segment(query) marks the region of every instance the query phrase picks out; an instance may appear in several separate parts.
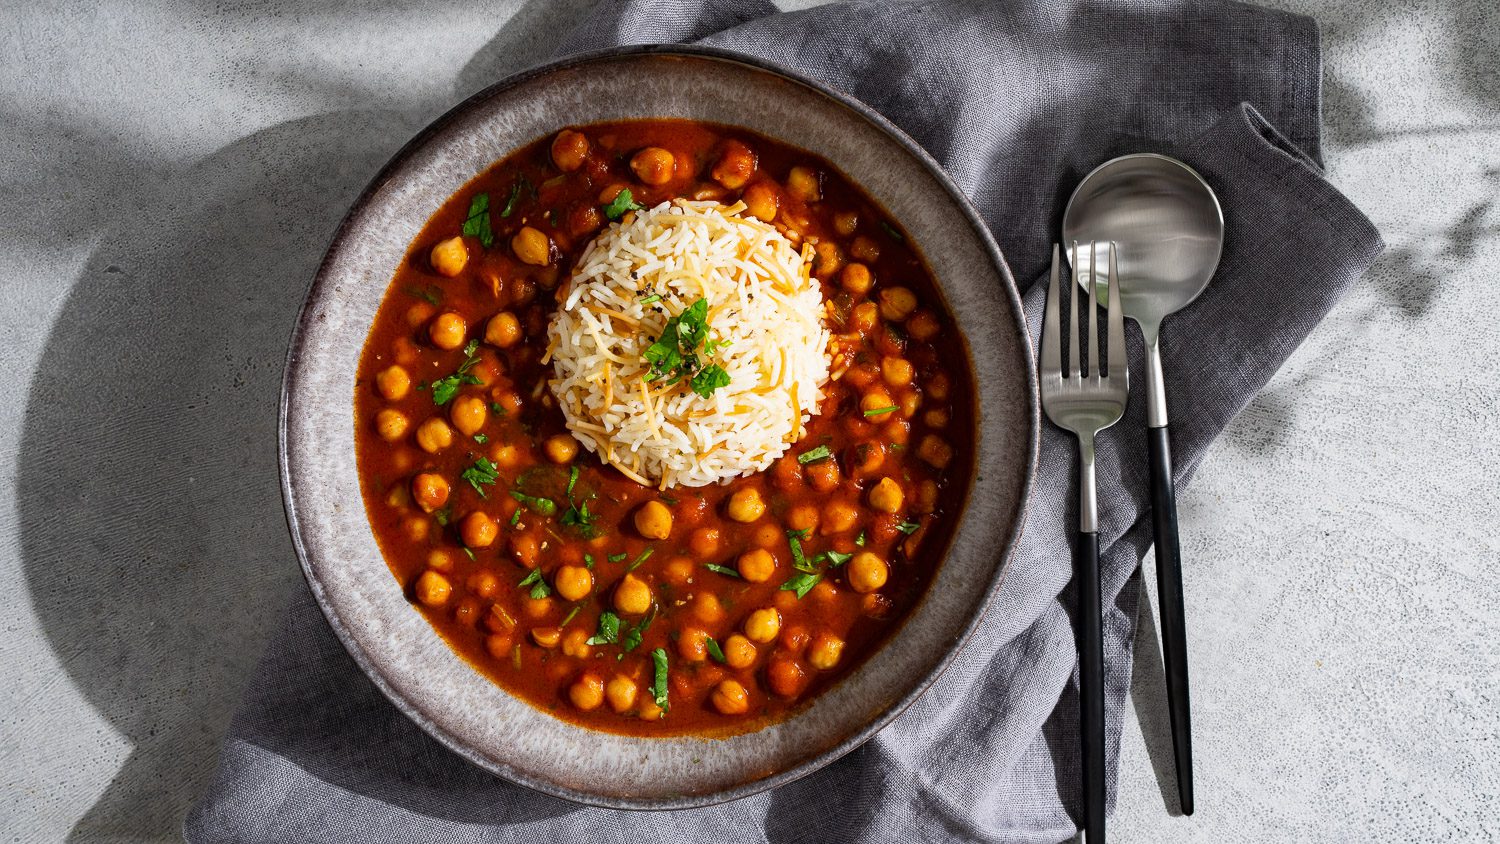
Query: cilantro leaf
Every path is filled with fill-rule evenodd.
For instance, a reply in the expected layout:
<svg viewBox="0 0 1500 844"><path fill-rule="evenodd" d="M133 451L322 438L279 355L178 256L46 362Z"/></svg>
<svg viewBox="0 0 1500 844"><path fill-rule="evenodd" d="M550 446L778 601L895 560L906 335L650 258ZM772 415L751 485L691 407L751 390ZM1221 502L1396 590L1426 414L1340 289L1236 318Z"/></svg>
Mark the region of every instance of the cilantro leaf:
<svg viewBox="0 0 1500 844"><path fill-rule="evenodd" d="M882 415L893 412L899 409L898 406L892 405L890 406L863 411L863 416L867 418Z"/></svg>
<svg viewBox="0 0 1500 844"><path fill-rule="evenodd" d="M798 599L803 598L823 577L822 573L812 572L801 572L785 582L780 588L781 591L794 591Z"/></svg>
<svg viewBox="0 0 1500 844"><path fill-rule="evenodd" d="M905 238L902 233L889 223L884 220L880 220L879 224L889 236L898 242L904 242Z"/></svg>
<svg viewBox="0 0 1500 844"><path fill-rule="evenodd" d="M820 556L825 558L830 562L831 566L836 567L845 564L852 558L853 554L839 552L831 550L822 553Z"/></svg>
<svg viewBox="0 0 1500 844"><path fill-rule="evenodd" d="M656 705L665 711L669 710L667 683L668 679L668 659L665 649L657 648L652 652L654 671L653 693Z"/></svg>
<svg viewBox="0 0 1500 844"><path fill-rule="evenodd" d="M607 559L611 562L616 563L624 560L628 555L624 552L620 552L620 553L608 555Z"/></svg>
<svg viewBox="0 0 1500 844"><path fill-rule="evenodd" d="M620 618L612 612L605 611L599 615L597 633L585 642L590 645L616 644L619 640Z"/></svg>
<svg viewBox="0 0 1500 844"><path fill-rule="evenodd" d="M711 637L706 637L705 642L709 655L716 661L722 664L728 662L719 644Z"/></svg>
<svg viewBox="0 0 1500 844"><path fill-rule="evenodd" d="M715 390L728 385L731 380L726 370L716 364L705 368L691 379L690 385L693 392L703 398L709 398Z"/></svg>
<svg viewBox="0 0 1500 844"><path fill-rule="evenodd" d="M527 495L519 491L511 491L511 497L523 504L534 513L543 516L553 516L556 511L556 504L551 499Z"/></svg>
<svg viewBox="0 0 1500 844"><path fill-rule="evenodd" d="M632 572L641 566L653 554L655 549L649 547L642 551L640 555L627 566L625 570L626 573Z"/></svg>
<svg viewBox="0 0 1500 844"><path fill-rule="evenodd" d="M656 613L656 609L654 605L652 611L639 623L626 632L621 640L622 651L628 652L639 646L646 631L654 620Z"/></svg>
<svg viewBox="0 0 1500 844"><path fill-rule="evenodd" d="M920 527L920 523L909 521L904 521L897 525L895 529L902 533L909 536L917 531Z"/></svg>
<svg viewBox="0 0 1500 844"><path fill-rule="evenodd" d="M529 597L534 600L539 600L549 597L552 590L542 577L540 569L534 569L516 585L520 587L531 586Z"/></svg>
<svg viewBox="0 0 1500 844"><path fill-rule="evenodd" d="M489 195L485 193L479 193L472 198L467 217L462 228L463 235L471 237L477 237L485 248L491 247L494 242L494 235L489 210Z"/></svg>
<svg viewBox="0 0 1500 844"><path fill-rule="evenodd" d="M477 355L479 340L473 339L464 348L465 359L453 374L432 382L431 386L433 402L438 405L444 405L454 397L463 385L471 385L480 383L478 378L468 372L480 361Z"/></svg>
<svg viewBox="0 0 1500 844"><path fill-rule="evenodd" d="M863 547L866 545L866 532L862 529L855 539L856 546Z"/></svg>
<svg viewBox="0 0 1500 844"><path fill-rule="evenodd" d="M617 221L629 211L640 210L643 206L635 202L630 189L622 189L605 208L605 216L612 221Z"/></svg>
<svg viewBox="0 0 1500 844"><path fill-rule="evenodd" d="M736 569L717 564L707 563L703 566L712 572L726 576L736 578L742 578L742 576Z"/></svg>
<svg viewBox="0 0 1500 844"><path fill-rule="evenodd" d="M488 498L482 485L494 485L498 479L498 469L491 461L484 457L479 457L473 464L461 473L461 478L469 483L482 498Z"/></svg>
<svg viewBox="0 0 1500 844"><path fill-rule="evenodd" d="M518 177L512 188L506 203L501 212L501 218L508 218L513 212L521 192L522 188L527 182L525 175Z"/></svg>
<svg viewBox="0 0 1500 844"><path fill-rule="evenodd" d="M827 445L821 445L802 453L797 457L799 464L806 465L828 459L832 458L832 453Z"/></svg>

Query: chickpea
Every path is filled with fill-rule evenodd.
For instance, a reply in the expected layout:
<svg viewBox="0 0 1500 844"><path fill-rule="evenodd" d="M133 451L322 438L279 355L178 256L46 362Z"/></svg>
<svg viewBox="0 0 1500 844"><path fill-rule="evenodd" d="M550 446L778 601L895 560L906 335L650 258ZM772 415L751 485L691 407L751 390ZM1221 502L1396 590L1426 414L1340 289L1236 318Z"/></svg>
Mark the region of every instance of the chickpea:
<svg viewBox="0 0 1500 844"><path fill-rule="evenodd" d="M566 129L558 133L551 146L551 155L554 162L561 171L568 172L575 171L581 167L589 151L590 145L586 136L576 130Z"/></svg>
<svg viewBox="0 0 1500 844"><path fill-rule="evenodd" d="M917 486L915 508L918 513L931 513L935 511L939 492L937 484L931 480L924 480Z"/></svg>
<svg viewBox="0 0 1500 844"><path fill-rule="evenodd" d="M883 290L879 295L881 317L892 322L899 322L903 320L915 309L917 302L915 295L912 291L904 287L893 287Z"/></svg>
<svg viewBox="0 0 1500 844"><path fill-rule="evenodd" d="M643 183L655 186L663 185L671 181L674 175L675 158L672 153L659 147L648 147L639 151L631 159L630 168Z"/></svg>
<svg viewBox="0 0 1500 844"><path fill-rule="evenodd" d="M767 522L757 526L752 535L752 540L755 545L761 548L772 548L784 544L785 538L782 528L773 522Z"/></svg>
<svg viewBox="0 0 1500 844"><path fill-rule="evenodd" d="M410 306L407 310L405 316L408 326L414 329L419 327L428 321L436 313L436 309L432 304L425 302L419 302Z"/></svg>
<svg viewBox="0 0 1500 844"><path fill-rule="evenodd" d="M893 387L905 387L912 382L914 371L912 364L908 361L902 358L887 356L882 359L881 368L883 378L887 384Z"/></svg>
<svg viewBox="0 0 1500 844"><path fill-rule="evenodd" d="M840 271L844 264L837 244L831 241L821 241L814 247L816 259L814 274L821 278L829 277Z"/></svg>
<svg viewBox="0 0 1500 844"><path fill-rule="evenodd" d="M815 669L826 671L835 667L838 663L845 645L844 640L826 633L821 633L813 639L807 654L808 663Z"/></svg>
<svg viewBox="0 0 1500 844"><path fill-rule="evenodd" d="M916 450L917 456L935 468L942 469L946 467L953 457L953 449L946 441L935 435L930 434L923 437Z"/></svg>
<svg viewBox="0 0 1500 844"><path fill-rule="evenodd" d="M853 527L859 523L859 508L847 501L829 501L823 508L823 535L842 534L847 531L852 531Z"/></svg>
<svg viewBox="0 0 1500 844"><path fill-rule="evenodd" d="M676 585L683 585L691 581L695 573L695 566L692 560L686 557L677 557L669 561L665 568L665 575L667 580Z"/></svg>
<svg viewBox="0 0 1500 844"><path fill-rule="evenodd" d="M724 143L724 148L719 160L712 170L711 175L720 185L731 190L741 189L754 173L757 166L757 158L754 152L744 144L735 140L729 140Z"/></svg>
<svg viewBox="0 0 1500 844"><path fill-rule="evenodd" d="M430 262L434 270L446 277L455 277L461 273L467 264L468 256L467 248L461 236L455 236L437 243L432 249L430 255Z"/></svg>
<svg viewBox="0 0 1500 844"><path fill-rule="evenodd" d="M420 473L413 478L411 491L412 497L421 509L429 513L444 506L449 497L450 489L448 482L442 475L434 473Z"/></svg>
<svg viewBox="0 0 1500 844"><path fill-rule="evenodd" d="M616 587L614 597L614 606L620 612L631 615L641 615L649 611L652 601L652 594L650 586L633 574L627 574Z"/></svg>
<svg viewBox="0 0 1500 844"><path fill-rule="evenodd" d="M491 657L497 660L505 660L511 657L511 648L512 640L509 632L496 632L485 637L485 647Z"/></svg>
<svg viewBox="0 0 1500 844"><path fill-rule="evenodd" d="M650 500L636 510L633 521L638 532L646 539L663 540L667 539L671 532L673 523L672 513L665 504L656 500Z"/></svg>
<svg viewBox="0 0 1500 844"><path fill-rule="evenodd" d="M462 316L450 311L438 315L429 325L429 337L432 343L439 348L447 350L457 349L464 344L467 327L466 322Z"/></svg>
<svg viewBox="0 0 1500 844"><path fill-rule="evenodd" d="M556 648L562 639L562 630L557 627L539 627L531 629L531 637L538 646L548 649Z"/></svg>
<svg viewBox="0 0 1500 844"><path fill-rule="evenodd" d="M523 601L522 606L523 611L528 618L535 619L543 619L552 613L554 608L554 601L550 597L534 599L528 597Z"/></svg>
<svg viewBox="0 0 1500 844"><path fill-rule="evenodd" d="M941 428L946 427L950 420L950 416L948 411L944 409L934 409L926 412L923 416L923 421L928 427L937 428Z"/></svg>
<svg viewBox="0 0 1500 844"><path fill-rule="evenodd" d="M590 711L596 708L604 701L604 683L598 676L590 673L582 676L569 688L569 697L574 706L583 711Z"/></svg>
<svg viewBox="0 0 1500 844"><path fill-rule="evenodd" d="M815 584L809 594L817 601L821 603L827 603L837 598L839 594L838 590L830 580L824 579Z"/></svg>
<svg viewBox="0 0 1500 844"><path fill-rule="evenodd" d="M812 530L816 529L820 520L820 513L818 507L814 505L800 505L790 510L787 515L787 524L790 529L799 531Z"/></svg>
<svg viewBox="0 0 1500 844"><path fill-rule="evenodd" d="M570 434L557 434L550 437L544 442L543 449L548 459L557 464L568 464L576 457L579 449L578 442Z"/></svg>
<svg viewBox="0 0 1500 844"><path fill-rule="evenodd" d="M773 479L779 488L789 490L799 488L803 481L802 467L795 453L786 453L773 464Z"/></svg>
<svg viewBox="0 0 1500 844"><path fill-rule="evenodd" d="M414 592L419 602L428 607L440 607L448 601L452 593L452 585L446 577L437 572L429 570L423 572L416 582Z"/></svg>
<svg viewBox="0 0 1500 844"><path fill-rule="evenodd" d="M519 563L527 568L533 568L537 567L540 550L540 545L536 536L530 533L517 533L512 535L509 542L512 556Z"/></svg>
<svg viewBox="0 0 1500 844"><path fill-rule="evenodd" d="M409 393L411 385L411 379L406 369L399 365L392 365L379 373L376 377L377 390L383 398L393 401L402 399Z"/></svg>
<svg viewBox="0 0 1500 844"><path fill-rule="evenodd" d="M898 401L898 406L900 409L900 417L903 419L909 419L913 417L921 406L921 397L919 393L913 392L906 392L901 395Z"/></svg>
<svg viewBox="0 0 1500 844"><path fill-rule="evenodd" d="M396 362L409 366L419 362L421 354L412 340L405 336L401 336L393 340L391 346L391 353Z"/></svg>
<svg viewBox="0 0 1500 844"><path fill-rule="evenodd" d="M837 213L833 219L834 230L842 237L849 237L854 233L858 225L858 216L856 212L850 211Z"/></svg>
<svg viewBox="0 0 1500 844"><path fill-rule="evenodd" d="M800 653L805 649L810 638L808 631L803 627L799 625L783 629L779 637L781 645L788 651L794 653Z"/></svg>
<svg viewBox="0 0 1500 844"><path fill-rule="evenodd" d="M502 311L491 318L486 325L485 336L485 341L499 348L509 348L515 345L521 338L522 334L519 322L515 315L508 311Z"/></svg>
<svg viewBox="0 0 1500 844"><path fill-rule="evenodd" d="M899 484L893 479L889 477L883 477L870 491L868 497L871 508L885 513L894 514L900 511L904 502L904 494Z"/></svg>
<svg viewBox="0 0 1500 844"><path fill-rule="evenodd" d="M429 534L431 519L424 517L413 517L405 520L402 525L403 532L411 542L423 542Z"/></svg>
<svg viewBox="0 0 1500 844"><path fill-rule="evenodd" d="M748 667L753 664L757 656L757 650L755 645L743 635L736 633L726 638L721 647L725 657L726 664L732 668L741 669Z"/></svg>
<svg viewBox="0 0 1500 844"><path fill-rule="evenodd" d="M851 263L844 267L840 277L840 284L843 289L856 295L863 294L869 291L873 284L873 278L867 266L861 263Z"/></svg>
<svg viewBox="0 0 1500 844"><path fill-rule="evenodd" d="M733 520L743 523L750 523L759 519L765 513L766 505L758 490L753 487L747 487L739 490L732 494L727 505L727 515Z"/></svg>
<svg viewBox="0 0 1500 844"><path fill-rule="evenodd" d="M789 655L779 654L773 657L768 665L766 674L769 687L777 695L788 698L795 697L803 692L808 684L809 678L801 663Z"/></svg>
<svg viewBox="0 0 1500 844"><path fill-rule="evenodd" d="M603 224L603 219L598 208L591 205L575 205L566 218L568 231L575 237L581 237L598 229Z"/></svg>
<svg viewBox="0 0 1500 844"><path fill-rule="evenodd" d="M440 549L433 549L428 553L426 562L428 567L440 571L446 572L451 571L454 567L454 562L451 554L444 550Z"/></svg>
<svg viewBox="0 0 1500 844"><path fill-rule="evenodd" d="M724 679L716 687L711 696L711 700L716 709L722 714L729 715L736 715L746 713L749 708L749 696L743 685L734 679Z"/></svg>
<svg viewBox="0 0 1500 844"><path fill-rule="evenodd" d="M768 581L774 574L777 562L770 552L763 548L757 548L741 555L737 563L738 571L745 580L752 583L762 583Z"/></svg>
<svg viewBox="0 0 1500 844"><path fill-rule="evenodd" d="M517 393L511 390L504 390L494 397L497 404L508 414L514 414L520 411L523 405L521 398Z"/></svg>
<svg viewBox="0 0 1500 844"><path fill-rule="evenodd" d="M848 564L847 575L851 588L860 593L870 593L884 586L888 579L889 571L887 564L876 554L866 551L855 555Z"/></svg>
<svg viewBox="0 0 1500 844"><path fill-rule="evenodd" d="M878 307L875 303L866 301L856 305L851 312L850 321L850 326L854 331L863 333L871 330L878 320Z"/></svg>
<svg viewBox="0 0 1500 844"><path fill-rule="evenodd" d="M665 713L662 709L655 704L654 700L647 698L642 700L637 713L640 719L646 721L656 721L661 720Z"/></svg>
<svg viewBox="0 0 1500 844"><path fill-rule="evenodd" d="M878 260L880 253L879 245L870 238L863 236L855 237L849 251L857 258L868 263L873 263Z"/></svg>
<svg viewBox="0 0 1500 844"><path fill-rule="evenodd" d="M582 627L572 627L565 632L562 639L562 650L565 655L581 659L587 659L593 650L587 641L590 637L590 633Z"/></svg>
<svg viewBox="0 0 1500 844"><path fill-rule="evenodd" d="M809 167L798 166L791 169L787 181L787 189L789 193L807 203L818 202L821 198L821 174Z"/></svg>
<svg viewBox="0 0 1500 844"><path fill-rule="evenodd" d="M891 408L894 404L888 393L882 388L877 387L866 393L861 400L860 409L865 413ZM872 419L876 417L865 417Z"/></svg>
<svg viewBox="0 0 1500 844"><path fill-rule="evenodd" d="M605 695L611 708L617 713L624 713L634 706L638 692L637 682L622 674L615 674L609 681L605 688Z"/></svg>
<svg viewBox="0 0 1500 844"><path fill-rule="evenodd" d="M426 452L435 454L449 447L453 440L453 431L441 417L431 417L423 422L416 431L416 443Z"/></svg>
<svg viewBox="0 0 1500 844"><path fill-rule="evenodd" d="M593 589L593 573L584 566L565 565L560 567L554 575L554 586L558 595L566 601L579 601L586 597Z"/></svg>
<svg viewBox="0 0 1500 844"><path fill-rule="evenodd" d="M486 571L480 571L471 575L467 581L468 590L483 599L492 599L498 592L500 588L500 580L493 573Z"/></svg>
<svg viewBox="0 0 1500 844"><path fill-rule="evenodd" d="M780 612L773 608L765 608L753 611L746 619L744 623L744 632L747 638L757 643L767 643L775 640L780 630L781 622Z"/></svg>
<svg viewBox="0 0 1500 844"><path fill-rule="evenodd" d="M917 310L910 315L905 325L908 333L915 340L925 342L936 336L939 330L939 325L936 318L931 312L924 310Z"/></svg>
<svg viewBox="0 0 1500 844"><path fill-rule="evenodd" d="M950 384L947 376L942 373L937 373L925 381L924 385L927 395L935 401L945 401L949 396Z"/></svg>
<svg viewBox="0 0 1500 844"><path fill-rule="evenodd" d="M378 435L387 442L395 442L404 437L409 426L409 419L399 411L387 408L380 411L376 414L375 423Z"/></svg>
<svg viewBox="0 0 1500 844"><path fill-rule="evenodd" d="M693 617L706 625L717 625L723 621L725 614L724 610L717 596L713 592L703 591L695 595L691 609Z"/></svg>
<svg viewBox="0 0 1500 844"><path fill-rule="evenodd" d="M466 395L460 397L453 402L450 408L450 418L454 427L464 434L471 436L479 431L487 421L488 411L486 403L480 397L473 395Z"/></svg>
<svg viewBox="0 0 1500 844"><path fill-rule="evenodd" d="M546 234L531 226L523 226L512 239L511 243L512 249L517 258L524 263L535 266L545 266L550 264L552 255L552 243Z"/></svg>
<svg viewBox="0 0 1500 844"><path fill-rule="evenodd" d="M760 181L749 185L744 191L742 198L747 207L747 212L750 216L769 223L775 219L779 205L779 196L774 183L767 181Z"/></svg>
<svg viewBox="0 0 1500 844"><path fill-rule="evenodd" d="M513 468L517 466L520 460L520 452L514 445L506 444L500 444L491 450L491 460L500 468Z"/></svg>
<svg viewBox="0 0 1500 844"><path fill-rule="evenodd" d="M719 552L721 537L721 531L715 527L700 527L693 532L689 540L689 548L698 558L706 560L716 556Z"/></svg>
<svg viewBox="0 0 1500 844"><path fill-rule="evenodd" d="M870 441L858 445L853 448L846 459L851 464L851 474L857 477L868 477L874 474L883 466L886 455L886 448L880 441Z"/></svg>
<svg viewBox="0 0 1500 844"><path fill-rule="evenodd" d="M805 475L810 486L815 490L825 493L830 492L837 488L840 481L840 471L837 462L833 460L826 460L808 465L805 469Z"/></svg>
<svg viewBox="0 0 1500 844"><path fill-rule="evenodd" d="M460 525L460 534L465 546L471 548L486 548L494 542L498 534L498 527L494 520L482 511L474 511L465 516Z"/></svg>
<svg viewBox="0 0 1500 844"><path fill-rule="evenodd" d="M708 633L703 628L689 627L680 631L677 640L677 650L682 659L691 662L700 662L706 659L708 651L707 646Z"/></svg>

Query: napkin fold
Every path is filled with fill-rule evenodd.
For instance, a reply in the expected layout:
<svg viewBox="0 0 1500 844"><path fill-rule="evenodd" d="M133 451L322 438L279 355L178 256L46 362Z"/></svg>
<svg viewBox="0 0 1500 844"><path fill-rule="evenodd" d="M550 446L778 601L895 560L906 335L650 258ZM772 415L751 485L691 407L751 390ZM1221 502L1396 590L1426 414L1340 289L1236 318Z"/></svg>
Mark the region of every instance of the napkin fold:
<svg viewBox="0 0 1500 844"><path fill-rule="evenodd" d="M1034 344L1039 336L1044 274L1067 197L1082 176L1109 157L1136 151L1166 152L1191 164L1213 186L1226 213L1227 241L1217 276L1198 302L1166 321L1163 333L1177 485L1186 487L1212 441L1383 249L1376 229L1324 177L1320 168L1319 39L1311 19L1230 2L849 2L784 14L764 0L716 2L605 2L560 41L559 55L617 44L680 41L735 49L795 68L873 105L924 146L975 203L1022 285ZM258 671L226 740L217 779L186 820L185 833L195 842L375 841L431 842L802 841L1061 841L1077 832L1079 752L1070 537L1076 497L1073 440L1045 423L1031 514L1011 569L976 634L951 667L914 706L860 749L797 783L717 807L662 813L618 812L578 806L504 782L448 752L393 708L347 657L307 592L300 592ZM1125 418L1098 440L1110 806L1130 670L1142 558L1151 543L1143 411L1139 386ZM1132 369L1141 372L1139 336L1130 331Z"/></svg>

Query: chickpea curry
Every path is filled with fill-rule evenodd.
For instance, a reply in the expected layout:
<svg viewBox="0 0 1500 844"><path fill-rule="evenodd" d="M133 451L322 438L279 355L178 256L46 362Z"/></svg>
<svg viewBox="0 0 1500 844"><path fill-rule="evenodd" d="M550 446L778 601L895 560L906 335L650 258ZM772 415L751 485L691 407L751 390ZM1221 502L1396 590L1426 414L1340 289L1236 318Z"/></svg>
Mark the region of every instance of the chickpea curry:
<svg viewBox="0 0 1500 844"><path fill-rule="evenodd" d="M379 309L359 363L356 388L357 460L368 517L385 558L407 596L457 652L507 691L556 716L594 729L637 735L734 735L785 717L855 668L892 634L925 592L948 544L974 470L973 382L961 338L925 264L903 230L833 166L817 156L738 128L680 120L641 120L581 126L537 141L494 164L441 206L412 244ZM827 308L829 374L813 415L766 470L699 487L643 484L579 445L553 393L548 331L580 254L607 227L675 199L722 203L773 227L799 247Z"/></svg>

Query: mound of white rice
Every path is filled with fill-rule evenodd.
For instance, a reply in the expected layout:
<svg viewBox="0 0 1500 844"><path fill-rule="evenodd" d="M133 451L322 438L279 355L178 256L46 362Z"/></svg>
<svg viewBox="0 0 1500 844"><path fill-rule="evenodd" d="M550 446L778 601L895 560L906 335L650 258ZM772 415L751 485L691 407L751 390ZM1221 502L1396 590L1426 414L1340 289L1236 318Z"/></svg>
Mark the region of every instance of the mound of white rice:
<svg viewBox="0 0 1500 844"><path fill-rule="evenodd" d="M600 233L580 259L549 331L549 350L556 377L549 382L573 434L606 462L642 484L702 486L763 470L800 438L807 420L816 412L830 364L821 290L810 274L811 247L800 251L770 225L740 215L745 206L679 200L637 213ZM651 366L642 355L659 338L666 323L703 298L707 303L708 340L716 341L712 354L701 355L703 366L721 365L730 379L705 399L690 388L688 378L668 387L669 377L650 380Z"/></svg>

